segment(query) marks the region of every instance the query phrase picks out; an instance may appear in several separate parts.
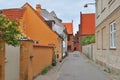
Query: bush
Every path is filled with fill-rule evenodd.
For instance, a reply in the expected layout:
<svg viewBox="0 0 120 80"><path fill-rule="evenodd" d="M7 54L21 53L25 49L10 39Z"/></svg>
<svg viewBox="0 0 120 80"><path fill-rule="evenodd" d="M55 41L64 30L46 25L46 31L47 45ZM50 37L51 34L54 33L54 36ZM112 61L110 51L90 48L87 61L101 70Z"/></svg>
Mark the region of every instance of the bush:
<svg viewBox="0 0 120 80"><path fill-rule="evenodd" d="M81 45L83 45L90 44L95 42L95 35L89 35L87 36L83 39L80 41Z"/></svg>
<svg viewBox="0 0 120 80"><path fill-rule="evenodd" d="M54 59L52 62L52 66L56 66L57 63Z"/></svg>
<svg viewBox="0 0 120 80"><path fill-rule="evenodd" d="M51 66L47 66L49 67L45 67L41 72L42 75L46 74L49 70L50 68L51 70Z"/></svg>
<svg viewBox="0 0 120 80"><path fill-rule="evenodd" d="M52 61L52 66L56 66L57 62L56 59L56 55L54 54Z"/></svg>

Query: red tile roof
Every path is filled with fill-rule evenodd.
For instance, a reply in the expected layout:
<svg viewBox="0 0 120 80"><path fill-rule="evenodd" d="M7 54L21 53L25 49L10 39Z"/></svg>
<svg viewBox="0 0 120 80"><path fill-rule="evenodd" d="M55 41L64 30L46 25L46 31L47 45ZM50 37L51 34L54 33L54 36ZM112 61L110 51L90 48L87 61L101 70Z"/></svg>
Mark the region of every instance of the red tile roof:
<svg viewBox="0 0 120 80"><path fill-rule="evenodd" d="M73 34L73 23L63 23L63 24L67 30L68 35L69 34Z"/></svg>
<svg viewBox="0 0 120 80"><path fill-rule="evenodd" d="M21 19L24 13L25 9L19 8L16 8L12 9L3 9L2 12L6 17L12 20L14 20Z"/></svg>
<svg viewBox="0 0 120 80"><path fill-rule="evenodd" d="M80 25L81 29L81 35L91 34L95 34L95 14L93 13L89 14L81 14L81 27Z"/></svg>

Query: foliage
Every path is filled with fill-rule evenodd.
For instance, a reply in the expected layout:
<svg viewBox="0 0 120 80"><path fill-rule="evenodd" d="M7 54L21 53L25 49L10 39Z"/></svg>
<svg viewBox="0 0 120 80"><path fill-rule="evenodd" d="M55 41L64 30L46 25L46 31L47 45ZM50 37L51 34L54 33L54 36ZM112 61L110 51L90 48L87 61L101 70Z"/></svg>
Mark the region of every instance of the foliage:
<svg viewBox="0 0 120 80"><path fill-rule="evenodd" d="M88 44L96 42L95 41L95 35L89 35L87 36L83 39L80 41L81 45L85 45Z"/></svg>
<svg viewBox="0 0 120 80"><path fill-rule="evenodd" d="M57 62L56 61L56 55L54 54L52 61L52 66L56 66Z"/></svg>
<svg viewBox="0 0 120 80"><path fill-rule="evenodd" d="M42 75L46 74L51 68L51 66L47 66L49 67L45 67L41 72Z"/></svg>
<svg viewBox="0 0 120 80"><path fill-rule="evenodd" d="M19 29L18 28L19 22L15 20L14 21L10 21L9 19L2 15L0 15L0 38L2 38L8 45L17 46L20 44L19 39L21 34Z"/></svg>
<svg viewBox="0 0 120 80"><path fill-rule="evenodd" d="M109 67L108 67L103 70L106 71L104 72L111 73L111 71Z"/></svg>

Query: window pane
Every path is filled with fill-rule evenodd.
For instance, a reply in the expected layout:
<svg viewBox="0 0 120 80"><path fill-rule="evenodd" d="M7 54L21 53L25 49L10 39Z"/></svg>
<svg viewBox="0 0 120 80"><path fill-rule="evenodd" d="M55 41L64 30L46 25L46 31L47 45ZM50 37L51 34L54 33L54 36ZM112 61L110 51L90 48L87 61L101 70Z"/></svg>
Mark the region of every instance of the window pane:
<svg viewBox="0 0 120 80"><path fill-rule="evenodd" d="M114 30L116 30L116 23L114 23Z"/></svg>
<svg viewBox="0 0 120 80"><path fill-rule="evenodd" d="M114 32L114 47L116 47L116 32Z"/></svg>
<svg viewBox="0 0 120 80"><path fill-rule="evenodd" d="M110 32L112 32L112 25L110 25Z"/></svg>
<svg viewBox="0 0 120 80"><path fill-rule="evenodd" d="M114 22L110 24L110 46L111 48L115 48L116 46L116 23Z"/></svg>

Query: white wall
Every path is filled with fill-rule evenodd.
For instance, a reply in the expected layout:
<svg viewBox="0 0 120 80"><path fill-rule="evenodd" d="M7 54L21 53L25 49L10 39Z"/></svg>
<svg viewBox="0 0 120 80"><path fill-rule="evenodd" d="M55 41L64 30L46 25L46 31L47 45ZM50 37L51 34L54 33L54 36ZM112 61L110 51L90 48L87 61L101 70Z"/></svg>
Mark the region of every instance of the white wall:
<svg viewBox="0 0 120 80"><path fill-rule="evenodd" d="M91 59L95 60L94 57L95 57L94 54L95 51L94 50L95 47L93 46L96 44L93 43L88 45L82 46L82 52L86 55Z"/></svg>
<svg viewBox="0 0 120 80"><path fill-rule="evenodd" d="M20 47L15 47L6 45L6 49L5 47L6 51L5 49L6 53L5 54L6 58L5 71L5 80L19 80L19 74L20 60Z"/></svg>

